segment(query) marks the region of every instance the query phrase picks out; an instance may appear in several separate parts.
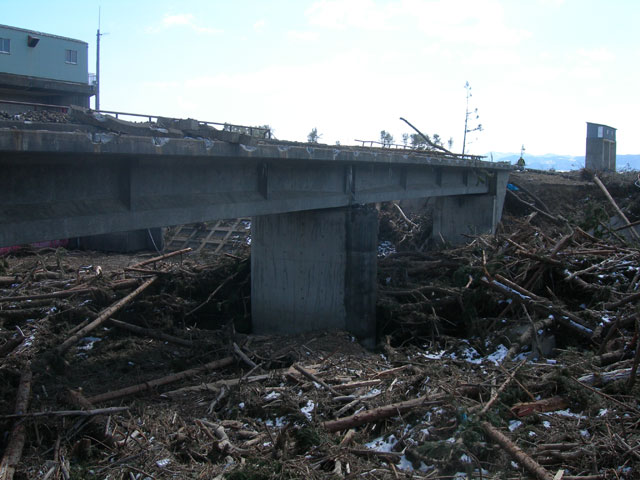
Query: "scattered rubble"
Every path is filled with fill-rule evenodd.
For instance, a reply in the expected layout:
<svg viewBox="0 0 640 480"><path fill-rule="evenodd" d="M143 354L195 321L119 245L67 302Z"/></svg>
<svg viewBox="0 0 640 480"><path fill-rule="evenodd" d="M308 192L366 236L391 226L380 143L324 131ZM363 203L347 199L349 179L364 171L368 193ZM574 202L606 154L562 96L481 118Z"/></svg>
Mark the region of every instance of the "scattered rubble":
<svg viewBox="0 0 640 480"><path fill-rule="evenodd" d="M50 110L29 110L19 113L9 113L4 111L0 111L0 120L9 120L21 122L46 123L69 123L69 118L67 113L65 112Z"/></svg>
<svg viewBox="0 0 640 480"><path fill-rule="evenodd" d="M638 479L640 407L638 400L640 251L635 240L609 221L618 213L588 176L527 172L514 174L502 224L497 234L472 237L465 247L428 249L429 213L410 214L394 203L382 206L378 314L381 336L378 351L366 351L346 332L313 333L291 337L250 336L250 248L217 256L183 250L159 257L112 255L54 249L25 250L0 257L0 478L70 478L129 479L190 478L232 479L319 478L447 478ZM630 222L640 217L633 175L600 178Z"/></svg>

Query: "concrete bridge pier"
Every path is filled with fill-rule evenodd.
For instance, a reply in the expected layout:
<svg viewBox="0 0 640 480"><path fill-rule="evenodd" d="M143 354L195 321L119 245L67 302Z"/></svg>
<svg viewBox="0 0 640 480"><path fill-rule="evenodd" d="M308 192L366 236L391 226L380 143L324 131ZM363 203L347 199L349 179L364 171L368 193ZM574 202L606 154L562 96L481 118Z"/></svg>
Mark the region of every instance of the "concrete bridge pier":
<svg viewBox="0 0 640 480"><path fill-rule="evenodd" d="M447 196L437 197L434 212L432 239L437 243L443 240L455 245L464 243L470 240L465 235L473 235L489 233L494 233L501 218L509 175L509 171L496 171L492 176L488 177L489 187L489 192L485 194Z"/></svg>
<svg viewBox="0 0 640 480"><path fill-rule="evenodd" d="M374 347L376 339L375 313L377 282L377 211L371 205L347 207L258 216L253 217L251 266L252 270L252 320L254 333L271 333L292 334L316 330L340 329L352 332L365 346Z"/></svg>

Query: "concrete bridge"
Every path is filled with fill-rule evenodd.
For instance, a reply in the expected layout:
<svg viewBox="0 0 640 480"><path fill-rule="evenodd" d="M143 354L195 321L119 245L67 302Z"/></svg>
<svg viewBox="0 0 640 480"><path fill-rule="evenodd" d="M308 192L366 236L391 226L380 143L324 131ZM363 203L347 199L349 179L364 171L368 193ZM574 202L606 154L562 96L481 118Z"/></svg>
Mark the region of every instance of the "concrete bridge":
<svg viewBox="0 0 640 480"><path fill-rule="evenodd" d="M125 132L93 126L0 124L0 246L252 215L252 315L254 331L292 333L316 329L337 328L349 330L366 343L374 342L377 245L377 216L374 208L364 206L375 202L437 196L433 235L458 244L463 240L462 234L492 232L500 219L510 165L418 151L318 145L266 140L209 129L201 137L203 126L191 125L198 130L152 127Z"/></svg>

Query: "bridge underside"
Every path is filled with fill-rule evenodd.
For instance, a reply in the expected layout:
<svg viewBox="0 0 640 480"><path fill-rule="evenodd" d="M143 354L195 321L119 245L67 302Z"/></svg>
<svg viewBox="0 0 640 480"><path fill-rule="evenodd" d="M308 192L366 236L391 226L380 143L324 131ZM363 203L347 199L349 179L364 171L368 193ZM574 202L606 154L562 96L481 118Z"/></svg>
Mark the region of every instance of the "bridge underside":
<svg viewBox="0 0 640 480"><path fill-rule="evenodd" d="M375 279L377 220L371 209L355 206L386 201L438 196L433 235L456 244L464 240L463 234L492 232L500 219L509 169L503 165L416 153L368 151L349 148L265 142L255 145L200 139L141 137L98 133L0 130L0 246L248 216L254 217L252 232L252 302L254 326L258 332L293 332L335 327L346 328L369 343L375 338Z"/></svg>
<svg viewBox="0 0 640 480"><path fill-rule="evenodd" d="M173 150L188 152L165 155L105 152L105 144L95 143L85 134L70 135L51 132L20 132L13 141L27 146L72 143L65 151L0 151L0 247L37 241L181 224L217 219L291 212L412 198L473 195L488 195L498 200L495 207L489 209L492 217L499 217L507 170L488 171L484 168L443 164L405 164L385 162L362 162L352 155L349 162L309 158L288 158L284 155L275 158L247 155L241 145L231 146L230 150L215 156L191 154L194 148L204 146L203 141L172 139ZM78 143L91 147L78 152Z"/></svg>

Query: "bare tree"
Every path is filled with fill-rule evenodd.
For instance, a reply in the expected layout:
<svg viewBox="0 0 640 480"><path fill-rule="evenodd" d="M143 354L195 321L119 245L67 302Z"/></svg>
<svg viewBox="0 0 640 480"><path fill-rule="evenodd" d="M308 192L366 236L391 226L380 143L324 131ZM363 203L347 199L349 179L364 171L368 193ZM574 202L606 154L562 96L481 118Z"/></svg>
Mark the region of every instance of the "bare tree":
<svg viewBox="0 0 640 480"><path fill-rule="evenodd" d="M319 134L318 131L316 127L315 126L307 136L307 141L310 143L318 143L319 139L322 137L322 134Z"/></svg>

